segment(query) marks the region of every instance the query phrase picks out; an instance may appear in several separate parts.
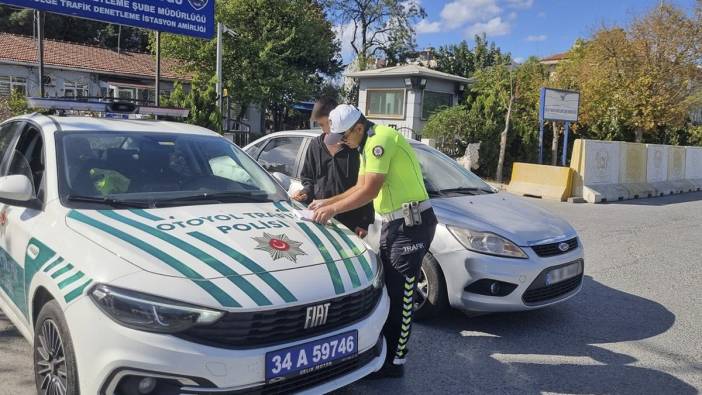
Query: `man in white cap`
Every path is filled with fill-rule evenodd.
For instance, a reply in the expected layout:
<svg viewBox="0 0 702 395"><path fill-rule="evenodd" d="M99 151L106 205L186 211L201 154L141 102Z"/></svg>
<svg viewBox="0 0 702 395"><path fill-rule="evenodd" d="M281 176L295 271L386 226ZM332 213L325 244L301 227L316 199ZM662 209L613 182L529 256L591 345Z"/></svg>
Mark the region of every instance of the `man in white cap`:
<svg viewBox="0 0 702 395"><path fill-rule="evenodd" d="M323 200L315 200L309 207L314 210L314 221L325 223L334 216L360 207L372 201L375 209L383 218L380 246L380 257L384 265L386 282L391 301L390 314L383 330L388 346L387 359L382 369L373 376L378 377L403 377L407 350L407 345L410 335L413 310L414 290L422 261L433 239L437 222L426 191L420 165L410 144L395 129L381 125L376 125L366 119L358 109L349 105L338 105L329 115L330 132L325 139L326 144L342 143L361 152L361 161L357 184L342 194Z"/></svg>

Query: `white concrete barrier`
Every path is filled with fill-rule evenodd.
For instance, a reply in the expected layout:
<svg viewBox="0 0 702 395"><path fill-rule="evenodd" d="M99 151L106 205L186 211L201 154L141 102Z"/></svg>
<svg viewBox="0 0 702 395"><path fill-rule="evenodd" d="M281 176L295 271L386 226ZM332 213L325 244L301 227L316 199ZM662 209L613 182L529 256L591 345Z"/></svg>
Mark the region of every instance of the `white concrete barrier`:
<svg viewBox="0 0 702 395"><path fill-rule="evenodd" d="M702 147L686 147L685 175L685 179L693 184L694 188L698 191L702 190Z"/></svg>
<svg viewBox="0 0 702 395"><path fill-rule="evenodd" d="M691 192L696 190L696 186L691 182L685 179L686 165L686 147L676 146L667 146L668 152L668 181L673 187L675 193Z"/></svg>
<svg viewBox="0 0 702 395"><path fill-rule="evenodd" d="M594 203L629 199L629 191L619 183L621 147L619 142L578 139L574 145L571 166L576 172L573 184L573 195L584 198L587 202Z"/></svg>
<svg viewBox="0 0 702 395"><path fill-rule="evenodd" d="M652 196L656 195L656 189L651 186L647 181L647 145L639 143L620 142L620 164L619 183L627 190L629 199L653 197Z"/></svg>
<svg viewBox="0 0 702 395"><path fill-rule="evenodd" d="M573 195L592 203L658 196L702 190L702 147L688 147L591 140L575 140L571 162L571 167L575 172L573 179Z"/></svg>
<svg viewBox="0 0 702 395"><path fill-rule="evenodd" d="M675 188L668 182L668 150L666 145L651 144L647 144L647 181L656 191L656 195L661 196L673 193Z"/></svg>

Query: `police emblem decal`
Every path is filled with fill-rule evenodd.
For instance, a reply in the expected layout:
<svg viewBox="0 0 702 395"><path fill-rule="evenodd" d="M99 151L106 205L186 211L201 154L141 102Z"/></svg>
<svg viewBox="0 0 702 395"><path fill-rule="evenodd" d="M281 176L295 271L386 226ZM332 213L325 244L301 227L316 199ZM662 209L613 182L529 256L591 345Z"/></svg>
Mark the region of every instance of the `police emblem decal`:
<svg viewBox="0 0 702 395"><path fill-rule="evenodd" d="M383 147L378 145L379 146L375 146L372 151L374 156L377 158L383 157L384 151Z"/></svg>
<svg viewBox="0 0 702 395"><path fill-rule="evenodd" d="M303 243L292 240L285 235L272 235L264 232L263 237L252 237L258 244L255 249L268 252L274 261L280 259L284 258L296 263L297 256L306 254L300 247Z"/></svg>
<svg viewBox="0 0 702 395"><path fill-rule="evenodd" d="M188 1L192 7L196 10L201 10L205 7L206 7L209 1L210 0L188 0Z"/></svg>

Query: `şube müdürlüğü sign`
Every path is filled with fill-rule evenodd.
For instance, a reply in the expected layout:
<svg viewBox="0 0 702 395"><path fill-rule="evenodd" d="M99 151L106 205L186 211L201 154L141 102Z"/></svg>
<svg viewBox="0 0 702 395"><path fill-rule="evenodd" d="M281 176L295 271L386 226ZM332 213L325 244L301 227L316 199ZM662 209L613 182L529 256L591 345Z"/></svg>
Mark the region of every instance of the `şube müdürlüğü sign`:
<svg viewBox="0 0 702 395"><path fill-rule="evenodd" d="M132 26L159 31L210 39L214 34L214 0L0 0L1 3L45 11L117 24Z"/></svg>

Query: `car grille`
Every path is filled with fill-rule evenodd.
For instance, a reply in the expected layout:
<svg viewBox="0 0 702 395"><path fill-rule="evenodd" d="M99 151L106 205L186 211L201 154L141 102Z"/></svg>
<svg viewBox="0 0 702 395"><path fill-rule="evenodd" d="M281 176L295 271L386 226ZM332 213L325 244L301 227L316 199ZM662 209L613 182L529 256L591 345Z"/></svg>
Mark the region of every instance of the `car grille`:
<svg viewBox="0 0 702 395"><path fill-rule="evenodd" d="M531 305L538 304L547 302L567 294L578 288L582 281L582 274L577 276L548 286L528 290L523 294L522 299L526 305Z"/></svg>
<svg viewBox="0 0 702 395"><path fill-rule="evenodd" d="M559 246L563 241L559 242L539 245L533 246L531 247L539 257L548 257L555 256L569 252L577 248L578 246L578 242L577 238L573 238L564 242L570 247L565 251L560 251Z"/></svg>
<svg viewBox="0 0 702 395"><path fill-rule="evenodd" d="M382 289L375 289L371 286L361 291L351 294L320 302L286 308L251 312L229 312L215 323L207 326L197 326L176 335L186 340L216 347L240 349L272 345L306 338L356 322L370 314L378 302L382 293ZM326 323L315 328L305 329L305 323L307 312L307 307L319 305L325 303L330 303Z"/></svg>

